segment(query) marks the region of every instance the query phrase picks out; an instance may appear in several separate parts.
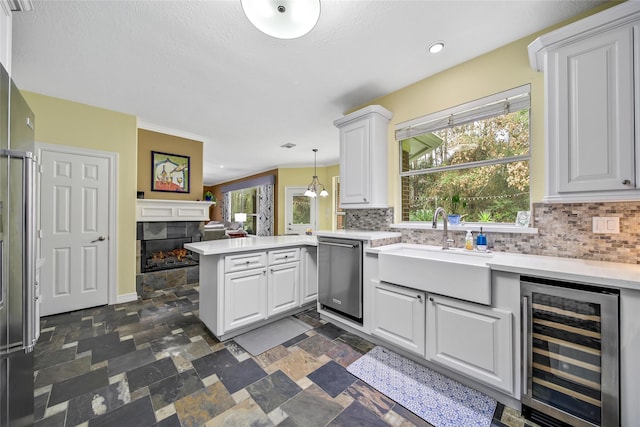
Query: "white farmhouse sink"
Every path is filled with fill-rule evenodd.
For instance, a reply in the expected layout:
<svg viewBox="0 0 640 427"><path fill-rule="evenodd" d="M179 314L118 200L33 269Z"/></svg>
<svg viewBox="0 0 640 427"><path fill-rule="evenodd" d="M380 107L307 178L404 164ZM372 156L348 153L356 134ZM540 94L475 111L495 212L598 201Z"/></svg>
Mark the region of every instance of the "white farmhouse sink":
<svg viewBox="0 0 640 427"><path fill-rule="evenodd" d="M407 244L402 244L390 249L380 251L378 256L379 280L424 291L488 305L491 303L491 281L490 268L487 263L493 255L489 253L484 253L454 249L444 250L434 246Z"/></svg>

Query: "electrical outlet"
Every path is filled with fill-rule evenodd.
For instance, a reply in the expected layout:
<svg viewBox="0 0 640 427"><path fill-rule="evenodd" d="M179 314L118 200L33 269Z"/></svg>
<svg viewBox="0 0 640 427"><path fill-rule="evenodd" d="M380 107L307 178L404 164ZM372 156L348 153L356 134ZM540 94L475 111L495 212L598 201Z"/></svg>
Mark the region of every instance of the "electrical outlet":
<svg viewBox="0 0 640 427"><path fill-rule="evenodd" d="M604 234L620 234L619 225L619 217L592 217L592 229L593 233Z"/></svg>

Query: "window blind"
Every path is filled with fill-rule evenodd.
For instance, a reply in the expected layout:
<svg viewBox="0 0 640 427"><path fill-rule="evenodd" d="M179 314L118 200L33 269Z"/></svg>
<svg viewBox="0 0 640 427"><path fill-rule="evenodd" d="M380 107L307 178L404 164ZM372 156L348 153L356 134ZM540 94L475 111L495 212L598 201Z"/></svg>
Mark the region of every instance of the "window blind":
<svg viewBox="0 0 640 427"><path fill-rule="evenodd" d="M530 107L530 99L529 86L527 85L515 89L492 96L489 100L485 99L483 105L475 105L476 102L467 103L450 109L428 115L406 122L397 125L395 133L396 140L399 141L450 127L458 126L467 123L485 119L525 109Z"/></svg>

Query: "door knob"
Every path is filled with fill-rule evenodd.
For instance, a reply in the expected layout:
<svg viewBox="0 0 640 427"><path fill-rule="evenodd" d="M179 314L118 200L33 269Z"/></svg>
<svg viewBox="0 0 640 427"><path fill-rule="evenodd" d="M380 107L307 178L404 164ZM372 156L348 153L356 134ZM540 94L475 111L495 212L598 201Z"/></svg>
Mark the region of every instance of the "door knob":
<svg viewBox="0 0 640 427"><path fill-rule="evenodd" d="M90 242L92 243L99 242L97 241L102 241L106 240L106 237L104 236L99 236L98 238Z"/></svg>
<svg viewBox="0 0 640 427"><path fill-rule="evenodd" d="M623 180L622 183L623 185L627 185L627 186L631 184L631 181L627 179Z"/></svg>

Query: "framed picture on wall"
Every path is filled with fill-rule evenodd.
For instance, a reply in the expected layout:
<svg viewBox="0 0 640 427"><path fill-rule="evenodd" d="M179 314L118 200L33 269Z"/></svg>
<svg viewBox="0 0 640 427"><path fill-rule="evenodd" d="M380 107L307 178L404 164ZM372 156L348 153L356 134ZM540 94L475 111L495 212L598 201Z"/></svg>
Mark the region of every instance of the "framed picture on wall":
<svg viewBox="0 0 640 427"><path fill-rule="evenodd" d="M151 190L156 191L186 193L190 193L190 157L160 152L152 151L152 163Z"/></svg>

